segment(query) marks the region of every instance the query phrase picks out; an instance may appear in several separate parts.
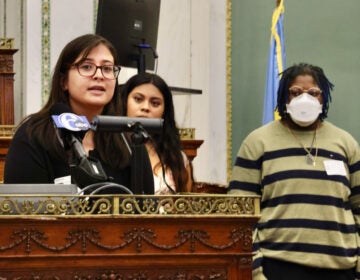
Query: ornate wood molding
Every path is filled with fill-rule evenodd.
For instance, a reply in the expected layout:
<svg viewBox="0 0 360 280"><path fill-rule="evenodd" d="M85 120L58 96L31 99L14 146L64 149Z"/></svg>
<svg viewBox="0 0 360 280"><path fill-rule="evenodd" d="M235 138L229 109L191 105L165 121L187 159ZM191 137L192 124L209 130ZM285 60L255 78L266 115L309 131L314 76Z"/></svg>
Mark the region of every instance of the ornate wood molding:
<svg viewBox="0 0 360 280"><path fill-rule="evenodd" d="M14 125L14 75L15 75L13 67L14 63L13 56L17 51L16 49L0 49L0 125Z"/></svg>
<svg viewBox="0 0 360 280"><path fill-rule="evenodd" d="M51 1L49 0L42 0L42 4L41 33L41 49L42 53L41 74L42 97L42 101L44 105L48 97L50 92L50 88L49 84L51 79L50 70L51 45L50 42L50 29L51 31L50 25L51 15L50 11L51 11L50 7Z"/></svg>
<svg viewBox="0 0 360 280"><path fill-rule="evenodd" d="M17 51L17 49L0 49L0 74L15 74L14 71L13 64L14 66L13 53L14 55Z"/></svg>
<svg viewBox="0 0 360 280"><path fill-rule="evenodd" d="M227 181L230 181L231 173L233 165L232 158L232 96L231 98L232 90L232 74L231 76L232 68L232 63L231 59L232 51L232 0L227 0L226 3L226 98L227 100L226 105L227 127Z"/></svg>
<svg viewBox="0 0 360 280"><path fill-rule="evenodd" d="M162 251L174 251L192 253L197 252L200 247L205 247L210 251L226 251L234 247L239 247L244 251L251 252L251 248L252 228L248 224L247 227L238 227L232 229L225 235L226 239L220 243L218 237L214 236L214 232L209 232L200 228L187 228L183 226L169 236L170 230L163 236L164 233L154 227L149 228L139 227L133 227L112 237L111 244L104 241L107 229L105 228L74 228L56 233L51 227L47 228L26 228L22 227L14 230L8 236L3 233L2 238L8 241L0 245L0 255L13 251L18 255L38 255L42 252L49 254L57 253L79 253L86 254L91 252L95 248L100 251L114 254L117 252L136 253L157 252L156 254L162 254ZM56 240L50 238L56 234ZM165 236L169 240L165 241Z"/></svg>
<svg viewBox="0 0 360 280"><path fill-rule="evenodd" d="M13 49L14 47L14 38L0 38L0 49Z"/></svg>
<svg viewBox="0 0 360 280"><path fill-rule="evenodd" d="M58 271L56 268L50 269L46 272L33 271L29 272L7 272L2 279L33 280L52 280L75 279L81 279L96 280L100 279L105 280L120 280L124 279L143 280L149 280L170 279L174 280L195 279L205 279L224 280L228 280L226 268L217 268L217 267L198 269L192 269L180 268L176 269L168 268L162 268L155 271L148 268L144 268L120 269L111 267L102 269L95 269L91 267L80 268L75 271Z"/></svg>
<svg viewBox="0 0 360 280"><path fill-rule="evenodd" d="M188 208L183 206L184 202L183 195L181 200L173 199L179 203L171 214L160 212L143 214L130 212L126 214L100 214L96 212L84 214L75 213L69 214L54 214L0 215L1 230L0 239L0 271L1 279L117 279L144 279L148 280L171 279L240 279L244 280L251 279L252 251L252 229L258 218L258 197L250 199L223 195L206 196L200 195L188 196L186 200L196 202L198 214L188 212ZM252 206L244 205L245 209L254 208L253 215L247 212L235 214L226 206L225 197L232 201L242 201L241 204L252 204ZM201 204L201 200L224 201L219 205L210 203ZM122 204L115 201L112 208ZM156 201L162 198L153 196ZM102 208L97 203L96 209ZM2 202L1 209L6 206ZM16 196L8 199L15 200Z"/></svg>
<svg viewBox="0 0 360 280"><path fill-rule="evenodd" d="M73 195L53 196L46 194L22 193L24 194L0 194L0 215L15 215L26 216L30 215L67 216L117 215L133 216L144 215L177 216L182 215L186 216L199 215L238 215L243 216L260 215L258 196L232 196L224 194L195 194L190 193L186 195L164 195L160 196L142 195Z"/></svg>

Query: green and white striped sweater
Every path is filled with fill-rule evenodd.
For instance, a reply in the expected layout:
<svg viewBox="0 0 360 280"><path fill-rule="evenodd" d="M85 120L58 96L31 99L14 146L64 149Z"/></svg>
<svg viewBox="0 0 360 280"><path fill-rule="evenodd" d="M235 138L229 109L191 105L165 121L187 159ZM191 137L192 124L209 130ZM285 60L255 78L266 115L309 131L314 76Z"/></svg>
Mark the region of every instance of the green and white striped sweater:
<svg viewBox="0 0 360 280"><path fill-rule="evenodd" d="M314 137L314 131L293 131L296 137L279 121L275 121L253 131L243 142L239 150L228 188L228 194L254 194L261 195L261 217L254 231L254 249L255 253L253 268L253 280L265 279L262 274L261 261L263 256L308 266L335 269L348 269L356 266L359 258L360 198L360 155L359 144L350 134L328 122L323 122L317 131L316 139L311 152L314 157L317 149L316 165L309 164L306 159L306 152L302 144L310 151Z"/></svg>

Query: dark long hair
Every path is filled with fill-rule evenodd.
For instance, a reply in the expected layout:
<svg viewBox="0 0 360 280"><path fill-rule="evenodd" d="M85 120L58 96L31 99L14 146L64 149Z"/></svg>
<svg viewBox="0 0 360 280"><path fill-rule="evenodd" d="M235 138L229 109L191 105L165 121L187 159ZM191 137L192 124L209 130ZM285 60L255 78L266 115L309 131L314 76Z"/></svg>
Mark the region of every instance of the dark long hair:
<svg viewBox="0 0 360 280"><path fill-rule="evenodd" d="M277 105L278 112L282 119L286 117L286 104L289 99L289 88L297 76L304 75L308 75L312 76L314 80L320 88L322 92L323 104L322 108L322 112L320 115L320 119L322 120L326 118L331 100L331 96L330 93L334 86L328 79L325 75L323 69L317 66L305 63L298 63L300 64L295 64L282 72L278 90Z"/></svg>
<svg viewBox="0 0 360 280"><path fill-rule="evenodd" d="M111 53L114 59L114 64L117 64L117 54L115 49L109 41L101 36L93 34L87 34L76 38L71 41L65 46L60 55L57 62L53 73L49 98L43 108L38 112L27 117L24 121L29 120L28 133L32 137L44 147L45 147L52 156L66 161L67 157L63 148L57 138L51 117L51 110L54 104L61 102L70 106L69 101L69 95L68 91L63 89L63 83L67 76L71 66L80 55L82 61L88 56L92 49L100 45L106 46ZM94 139L96 149L101 160L105 163L114 167L125 167L129 162L130 158L130 154L126 147L124 142L120 135L115 133L95 133ZM116 85L113 97L109 103L105 105L102 114L105 115L123 115L120 104L120 96Z"/></svg>
<svg viewBox="0 0 360 280"><path fill-rule="evenodd" d="M188 175L184 163L183 157L181 151L181 145L179 131L175 121L175 115L172 94L166 82L158 75L149 73L141 73L132 77L123 85L121 90L122 108L127 116L127 102L129 94L134 88L143 84L151 84L158 88L164 99L164 112L162 117L164 120L162 133L152 134L151 137L157 151L160 159L163 164L172 171L173 176L177 191L180 192L185 191L185 187L188 179Z"/></svg>

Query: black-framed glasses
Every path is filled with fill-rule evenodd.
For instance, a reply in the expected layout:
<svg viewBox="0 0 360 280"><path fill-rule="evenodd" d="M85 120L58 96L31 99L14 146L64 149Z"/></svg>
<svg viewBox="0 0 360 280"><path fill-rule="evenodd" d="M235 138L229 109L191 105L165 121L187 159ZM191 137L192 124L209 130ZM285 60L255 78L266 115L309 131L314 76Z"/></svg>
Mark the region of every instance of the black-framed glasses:
<svg viewBox="0 0 360 280"><path fill-rule="evenodd" d="M112 80L116 79L120 73L121 67L116 65L108 64L103 65L99 66L91 62L80 62L73 64L77 69L79 74L82 76L86 77L90 77L94 76L98 68L99 69L100 69L102 74L104 78Z"/></svg>
<svg viewBox="0 0 360 280"><path fill-rule="evenodd" d="M292 96L296 97L302 94L303 93L307 93L312 96L317 98L318 97L320 96L322 92L320 88L314 87L310 87L312 88L306 89L306 90L299 86L293 86L289 88L289 91Z"/></svg>

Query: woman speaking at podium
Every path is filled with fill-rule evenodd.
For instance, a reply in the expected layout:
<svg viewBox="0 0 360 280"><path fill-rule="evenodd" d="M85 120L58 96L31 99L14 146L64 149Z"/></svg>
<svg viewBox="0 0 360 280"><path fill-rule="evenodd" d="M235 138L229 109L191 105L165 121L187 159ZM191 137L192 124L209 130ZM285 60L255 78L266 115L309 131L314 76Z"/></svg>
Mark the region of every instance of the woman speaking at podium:
<svg viewBox="0 0 360 280"><path fill-rule="evenodd" d="M109 115L118 116L123 115L120 104L120 96L118 92L117 81L120 70L115 49L111 43L103 37L92 34L87 34L74 39L65 46L59 57L54 70L51 83L50 95L44 107L38 112L27 116L20 124L14 136L6 159L4 177L4 183L30 183L34 184L49 183L81 183L82 187L88 183L110 180L131 189L132 188L131 173L137 171L132 168L131 152L121 133L100 132L88 130L79 133L56 127L52 117L64 113L71 113L81 116L85 116L90 123L95 115ZM142 176L146 193L153 193L153 178L149 159L144 147L145 159L142 163L143 167L137 176ZM90 178L84 178L82 171L74 173L79 176L75 179L71 169L78 161L90 161L91 167L95 163L99 170L100 174L90 174ZM79 140L81 145L72 145ZM69 108L69 112L65 112L64 107ZM59 111L58 104L63 105Z"/></svg>

